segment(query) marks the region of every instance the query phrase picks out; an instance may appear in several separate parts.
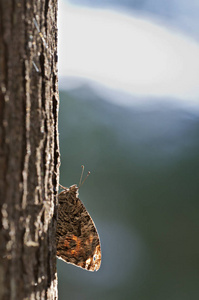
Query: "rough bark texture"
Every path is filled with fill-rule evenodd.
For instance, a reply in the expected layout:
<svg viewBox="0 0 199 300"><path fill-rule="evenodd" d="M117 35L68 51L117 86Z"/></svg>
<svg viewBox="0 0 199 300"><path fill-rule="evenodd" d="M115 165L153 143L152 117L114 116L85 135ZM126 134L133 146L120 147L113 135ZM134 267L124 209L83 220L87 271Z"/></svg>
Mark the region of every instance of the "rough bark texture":
<svg viewBox="0 0 199 300"><path fill-rule="evenodd" d="M59 163L58 134L57 135L58 111L57 62L57 0L0 0L0 227L0 299L57 299L56 259L55 238L57 197L58 183L57 178Z"/></svg>

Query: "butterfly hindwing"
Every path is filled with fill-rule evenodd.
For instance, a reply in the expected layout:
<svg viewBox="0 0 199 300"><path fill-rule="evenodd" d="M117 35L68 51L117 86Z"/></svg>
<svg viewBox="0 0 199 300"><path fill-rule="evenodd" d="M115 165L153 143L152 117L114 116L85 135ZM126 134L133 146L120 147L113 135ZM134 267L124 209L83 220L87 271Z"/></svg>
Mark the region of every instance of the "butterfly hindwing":
<svg viewBox="0 0 199 300"><path fill-rule="evenodd" d="M77 185L73 185L69 188L65 188L59 195L58 219L56 236L57 252L58 257L66 262L71 263L88 270L92 271L96 271L100 268L101 260L101 250L99 236L96 229L95 225L93 221L82 202L78 197L78 189Z"/></svg>

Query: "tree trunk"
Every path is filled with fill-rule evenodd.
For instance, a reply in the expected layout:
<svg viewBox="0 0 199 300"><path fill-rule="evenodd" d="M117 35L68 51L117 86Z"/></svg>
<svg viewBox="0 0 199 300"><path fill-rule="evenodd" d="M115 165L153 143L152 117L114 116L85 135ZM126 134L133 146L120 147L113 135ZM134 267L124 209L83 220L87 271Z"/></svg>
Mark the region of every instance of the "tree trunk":
<svg viewBox="0 0 199 300"><path fill-rule="evenodd" d="M57 0L0 0L0 226L0 299L10 299L14 300L29 299L57 299L56 250L55 236L57 207L58 175L59 161L58 128L58 96L57 73Z"/></svg>

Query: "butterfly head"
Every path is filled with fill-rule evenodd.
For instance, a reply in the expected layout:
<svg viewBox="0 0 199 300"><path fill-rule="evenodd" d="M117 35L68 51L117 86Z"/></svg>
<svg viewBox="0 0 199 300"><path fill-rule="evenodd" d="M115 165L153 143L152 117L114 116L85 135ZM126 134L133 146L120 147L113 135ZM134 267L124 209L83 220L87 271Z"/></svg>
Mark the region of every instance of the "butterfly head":
<svg viewBox="0 0 199 300"><path fill-rule="evenodd" d="M79 187L75 184L69 187L69 192L74 193L78 198L79 192Z"/></svg>

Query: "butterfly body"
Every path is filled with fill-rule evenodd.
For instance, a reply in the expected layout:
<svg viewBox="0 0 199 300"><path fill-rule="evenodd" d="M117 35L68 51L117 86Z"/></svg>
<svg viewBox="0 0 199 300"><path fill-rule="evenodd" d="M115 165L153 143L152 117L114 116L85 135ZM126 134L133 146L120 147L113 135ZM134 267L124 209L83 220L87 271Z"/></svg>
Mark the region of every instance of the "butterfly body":
<svg viewBox="0 0 199 300"><path fill-rule="evenodd" d="M78 193L79 189L76 184L71 186L72 187L66 188L60 193L58 197L59 201L58 214L58 219L56 236L57 252L57 257L67 262L78 266L90 271L96 271L100 268L101 260L101 250L99 236L97 230L93 221L85 207L81 201L78 197Z"/></svg>

